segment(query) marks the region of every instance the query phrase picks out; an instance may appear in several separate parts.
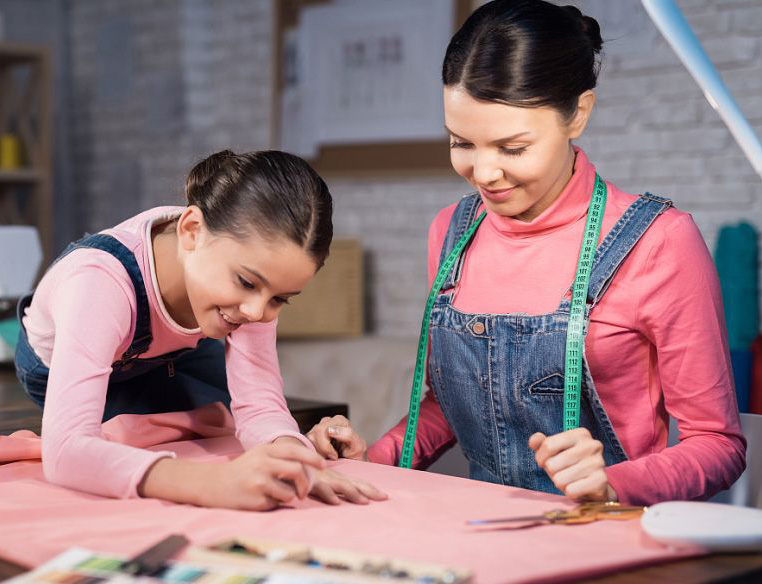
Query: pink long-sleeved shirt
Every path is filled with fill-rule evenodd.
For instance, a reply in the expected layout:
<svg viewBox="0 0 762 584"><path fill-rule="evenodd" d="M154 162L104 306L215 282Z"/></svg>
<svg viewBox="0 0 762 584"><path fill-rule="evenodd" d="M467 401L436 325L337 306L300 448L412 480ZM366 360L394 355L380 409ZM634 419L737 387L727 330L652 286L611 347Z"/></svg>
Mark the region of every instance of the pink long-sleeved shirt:
<svg viewBox="0 0 762 584"><path fill-rule="evenodd" d="M662 500L703 498L730 486L745 468L745 440L741 432L733 385L719 285L712 259L690 215L672 208L657 219L626 258L600 303L593 309L585 347L596 389L630 460L606 468L608 480L622 502L649 505ZM595 169L582 151L578 149L572 178L555 202L533 221L523 222L489 212L468 250L459 285L455 292L454 307L468 313L525 313L533 315L554 312L573 281ZM424 468L456 440L436 401L433 391L429 389L421 405L413 465ZM441 210L430 226L428 248L428 279L431 286L438 267L440 250L456 204ZM396 465L404 436L406 417L368 450L370 460ZM601 231L601 240L636 197L606 182L608 195ZM666 449L669 414L677 419L681 443Z"/></svg>
<svg viewBox="0 0 762 584"><path fill-rule="evenodd" d="M133 285L122 264L107 252L91 249L79 249L73 251L53 266L42 279L23 320L31 346L50 371L42 424L42 457L45 476L51 482L76 489L114 497L136 497L138 485L149 467L160 458L174 455L170 452L153 452L110 441L102 435L101 424L111 366L130 345L135 331L136 303ZM232 410L236 425L236 435L245 447L269 442L280 436L294 436L311 449L311 443L298 432L297 424L287 410L276 350L276 322L244 324L227 337L225 355L228 386L232 397ZM183 209L179 207L161 207L146 211L104 232L115 237L134 253L146 287L153 340L143 359L196 345L203 336L200 329L184 329L170 317L162 301L155 274L151 232L153 226L177 217Z"/></svg>

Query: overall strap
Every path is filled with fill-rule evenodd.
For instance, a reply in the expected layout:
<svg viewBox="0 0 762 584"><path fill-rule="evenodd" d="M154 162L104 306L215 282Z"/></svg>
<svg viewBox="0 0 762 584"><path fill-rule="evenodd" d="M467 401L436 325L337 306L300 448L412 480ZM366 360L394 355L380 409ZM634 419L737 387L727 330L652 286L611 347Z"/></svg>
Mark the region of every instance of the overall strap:
<svg viewBox="0 0 762 584"><path fill-rule="evenodd" d="M120 362L122 364L135 358L140 354L147 351L152 341L149 306L145 285L140 269L133 253L123 244L112 236L104 234L86 234L83 238L69 245L56 261L58 261L76 249L91 248L107 252L119 260L127 272L134 287L136 299L136 321L134 337L129 347L122 355Z"/></svg>
<svg viewBox="0 0 762 584"><path fill-rule="evenodd" d="M481 198L477 192L464 196L458 204L450 220L449 226L443 242L440 254L439 265L441 265L444 261L476 217L479 208L481 204ZM466 246L460 256L452 271L448 275L445 279L442 286L442 291L455 287L459 280L466 253L468 246Z"/></svg>
<svg viewBox="0 0 762 584"><path fill-rule="evenodd" d="M594 306L600 301L625 258L658 216L667 210L673 205L672 201L663 197L646 193L639 196L628 208L609 232L598 247L594 256L588 290L588 303Z"/></svg>

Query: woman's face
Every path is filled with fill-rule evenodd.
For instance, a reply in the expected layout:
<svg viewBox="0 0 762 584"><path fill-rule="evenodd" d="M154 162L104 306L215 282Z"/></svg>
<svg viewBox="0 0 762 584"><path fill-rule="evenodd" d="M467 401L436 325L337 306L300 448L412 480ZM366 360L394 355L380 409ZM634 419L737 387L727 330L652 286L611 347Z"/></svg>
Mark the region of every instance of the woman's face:
<svg viewBox="0 0 762 584"><path fill-rule="evenodd" d="M555 200L571 177L574 161L574 152L569 141L581 135L594 102L594 93L586 92L580 98L580 107L572 120L566 122L557 110L549 107L523 108L496 103L476 100L459 86L444 87L445 126L450 135L452 164L454 169L478 190L486 207L497 214L525 221L532 221Z"/></svg>
<svg viewBox="0 0 762 584"><path fill-rule="evenodd" d="M253 234L242 240L231 236L211 234L201 222L194 238L189 237L182 242L186 247L183 261L186 292L193 315L203 334L213 338L223 338L243 324L254 322L269 322L275 319L289 298L299 293L317 271L315 261L298 245L286 238L266 239Z"/></svg>

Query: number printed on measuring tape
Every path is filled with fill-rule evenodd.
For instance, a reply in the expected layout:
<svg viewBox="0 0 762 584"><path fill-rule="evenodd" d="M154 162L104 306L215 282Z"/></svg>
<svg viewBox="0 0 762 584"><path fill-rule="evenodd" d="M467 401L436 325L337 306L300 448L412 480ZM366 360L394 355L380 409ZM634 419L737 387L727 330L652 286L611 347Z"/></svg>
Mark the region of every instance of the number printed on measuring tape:
<svg viewBox="0 0 762 584"><path fill-rule="evenodd" d="M606 187L604 181L596 174L592 198L588 211L572 292L572 296L567 333L565 354L563 424L564 431L579 427L580 398L584 342L584 330L585 312L590 273L599 235L606 198Z"/></svg>

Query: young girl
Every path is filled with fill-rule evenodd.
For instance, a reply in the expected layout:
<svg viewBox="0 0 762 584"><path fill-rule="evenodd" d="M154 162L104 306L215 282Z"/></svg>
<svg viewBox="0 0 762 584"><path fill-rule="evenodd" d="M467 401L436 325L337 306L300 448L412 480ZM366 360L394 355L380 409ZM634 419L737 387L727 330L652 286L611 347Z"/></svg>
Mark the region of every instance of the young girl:
<svg viewBox="0 0 762 584"><path fill-rule="evenodd" d="M210 156L194 167L186 182L187 207L162 207L148 210L114 227L71 244L45 275L34 293L20 300L18 314L23 326L16 355L16 373L32 400L44 407L42 426L43 469L47 479L57 484L112 497L155 497L199 505L264 510L311 493L330 503L338 503L338 495L357 503L386 497L370 485L328 471L285 407L275 345L277 315L289 298L298 294L324 263L332 237L332 198L323 180L300 158L277 151L236 154L228 150ZM169 452L152 452L105 440L100 423L120 413L148 413L188 410L218 400L232 408L237 436L248 451L231 462L216 464L178 460Z"/></svg>
<svg viewBox="0 0 762 584"><path fill-rule="evenodd" d="M582 134L594 105L598 54L603 44L597 22L571 6L562 7L541 1L495 0L477 10L451 40L443 64L445 123L451 137L451 158L454 169L478 191L439 212L429 230L429 282L469 226L486 210L486 216L438 290L429 321L428 392L422 402L412 464L423 469L457 440L469 461L472 478L587 499L646 504L672 499L702 499L730 486L745 468L745 450L731 378L719 286L710 255L691 217L660 196L626 194L610 183L599 183L606 195L600 231L585 298L583 291L579 303L584 340L578 429L563 431L567 333L575 275L589 209L597 180L594 166L572 141ZM321 453L335 458L328 436L346 444L347 456L364 457L364 444L344 420L326 420L309 433ZM389 464L398 463L405 430L405 419L369 449L368 459ZM666 449L669 415L677 418L681 444Z"/></svg>

